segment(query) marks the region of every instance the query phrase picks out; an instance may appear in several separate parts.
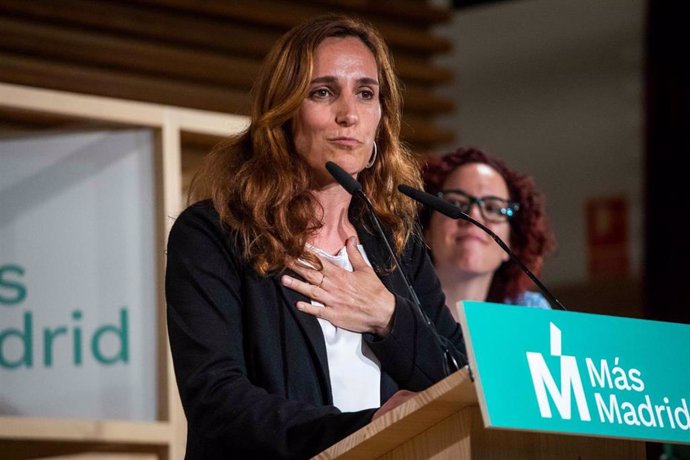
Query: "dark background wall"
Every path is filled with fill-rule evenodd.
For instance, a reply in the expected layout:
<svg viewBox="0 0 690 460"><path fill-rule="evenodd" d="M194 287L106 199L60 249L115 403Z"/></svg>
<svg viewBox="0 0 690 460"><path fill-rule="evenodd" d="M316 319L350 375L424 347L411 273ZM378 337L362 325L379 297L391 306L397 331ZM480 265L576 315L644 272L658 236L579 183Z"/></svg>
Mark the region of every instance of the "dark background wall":
<svg viewBox="0 0 690 460"><path fill-rule="evenodd" d="M685 165L690 154L690 34L687 25L690 15L686 4L682 2L661 2L649 1L648 6L648 24L646 38L646 156L645 171L647 199L646 204L645 278L646 316L653 319L690 323L690 290L687 283L690 278L690 244L688 240L690 233L690 192L688 188L689 168Z"/></svg>

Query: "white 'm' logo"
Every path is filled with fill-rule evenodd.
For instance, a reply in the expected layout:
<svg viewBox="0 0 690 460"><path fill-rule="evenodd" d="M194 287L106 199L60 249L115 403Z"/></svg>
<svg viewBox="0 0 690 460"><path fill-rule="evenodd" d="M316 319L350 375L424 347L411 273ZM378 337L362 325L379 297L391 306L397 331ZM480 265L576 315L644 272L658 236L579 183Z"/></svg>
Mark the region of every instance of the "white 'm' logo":
<svg viewBox="0 0 690 460"><path fill-rule="evenodd" d="M561 355L561 331L554 324L550 322L550 356L560 357L561 380L559 390L549 369L546 364L543 354L532 352L526 353L530 371L541 415L544 418L553 418L546 390L550 396L562 419L571 420L571 390L574 395L581 421L590 421L591 419L584 392L582 382L575 357Z"/></svg>

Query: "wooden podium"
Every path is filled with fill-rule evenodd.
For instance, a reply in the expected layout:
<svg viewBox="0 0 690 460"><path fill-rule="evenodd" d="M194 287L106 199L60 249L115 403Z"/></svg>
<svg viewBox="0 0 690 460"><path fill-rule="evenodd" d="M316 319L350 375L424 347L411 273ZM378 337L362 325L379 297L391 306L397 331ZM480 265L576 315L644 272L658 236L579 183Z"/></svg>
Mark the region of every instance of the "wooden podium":
<svg viewBox="0 0 690 460"><path fill-rule="evenodd" d="M319 454L315 459L386 459L570 459L646 459L645 442L622 439L588 437L549 433L488 429L484 427L473 382L466 367L443 380Z"/></svg>

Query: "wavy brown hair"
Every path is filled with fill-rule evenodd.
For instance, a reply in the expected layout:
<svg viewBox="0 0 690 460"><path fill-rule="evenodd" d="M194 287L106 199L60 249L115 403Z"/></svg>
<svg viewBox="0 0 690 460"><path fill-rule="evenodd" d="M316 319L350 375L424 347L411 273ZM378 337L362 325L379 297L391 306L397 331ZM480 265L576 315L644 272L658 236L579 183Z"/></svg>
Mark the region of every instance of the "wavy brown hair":
<svg viewBox="0 0 690 460"><path fill-rule="evenodd" d="M496 158L480 149L470 147L460 149L436 159L430 159L424 171L424 179L426 191L435 194L442 190L447 177L458 168L468 163L482 163L491 167L501 175L507 185L511 201L519 203L519 210L509 221L511 230L510 235L510 247L517 257L535 274L539 274L543 265L544 257L555 248L555 240L547 221L544 196L537 189L532 177L518 173ZM509 260L501 264L495 273L488 294L487 301L500 302L514 298L532 286L532 281L522 272L518 266ZM422 226L427 229L431 219L431 212L425 208L420 216Z"/></svg>
<svg viewBox="0 0 690 460"><path fill-rule="evenodd" d="M383 38L373 26L361 20L345 16L329 15L315 18L290 30L276 42L264 61L252 91L253 100L250 125L246 131L219 144L211 151L192 182L189 195L195 199L211 198L223 222L237 234L245 258L262 276L284 268L289 261L301 257L313 259L305 250L305 242L323 226L316 216L321 215L320 206L312 194L316 184L308 165L296 152L293 139L292 120L308 93L316 47L325 39L331 37L357 37L372 51L377 64L382 113L375 139L378 146L378 157L374 165L359 174L358 179L371 200L380 219L390 230L396 251L400 254L413 229L416 207L412 201L396 192L399 182L421 187L420 162L399 140L402 111L402 97L392 58ZM353 218L362 219L362 207L353 207L358 212Z"/></svg>

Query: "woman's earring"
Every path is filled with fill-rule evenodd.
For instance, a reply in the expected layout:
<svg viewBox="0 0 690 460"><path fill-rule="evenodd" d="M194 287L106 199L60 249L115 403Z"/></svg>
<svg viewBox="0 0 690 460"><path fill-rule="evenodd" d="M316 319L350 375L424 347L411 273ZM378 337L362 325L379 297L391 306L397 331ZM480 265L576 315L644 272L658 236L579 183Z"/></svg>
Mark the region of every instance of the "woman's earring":
<svg viewBox="0 0 690 460"><path fill-rule="evenodd" d="M376 160L378 151L376 142L374 140L373 147L373 153L369 161L365 167L367 168L371 168L374 164Z"/></svg>

